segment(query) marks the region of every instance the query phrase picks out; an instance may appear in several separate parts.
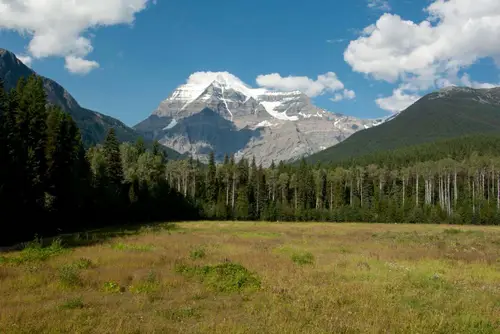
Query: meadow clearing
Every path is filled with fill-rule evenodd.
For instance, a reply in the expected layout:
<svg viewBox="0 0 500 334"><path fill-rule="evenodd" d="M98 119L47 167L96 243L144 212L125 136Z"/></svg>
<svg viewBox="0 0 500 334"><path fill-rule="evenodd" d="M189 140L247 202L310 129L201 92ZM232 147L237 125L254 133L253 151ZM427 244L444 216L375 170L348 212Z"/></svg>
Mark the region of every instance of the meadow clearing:
<svg viewBox="0 0 500 334"><path fill-rule="evenodd" d="M187 222L172 224L160 224L119 232L81 234L43 248L34 244L19 252L0 254L0 333L500 333L500 227L413 225L219 222Z"/></svg>

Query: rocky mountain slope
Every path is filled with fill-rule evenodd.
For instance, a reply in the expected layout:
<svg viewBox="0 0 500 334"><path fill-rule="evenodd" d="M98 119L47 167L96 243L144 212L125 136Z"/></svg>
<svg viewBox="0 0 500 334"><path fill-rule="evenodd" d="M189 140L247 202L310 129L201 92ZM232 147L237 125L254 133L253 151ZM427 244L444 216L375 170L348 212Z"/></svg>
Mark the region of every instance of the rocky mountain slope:
<svg viewBox="0 0 500 334"><path fill-rule="evenodd" d="M395 117L381 125L355 134L339 144L309 157L308 160L312 162L335 162L381 151L388 150L450 138L460 137L465 135L488 134L500 134L500 88L486 89L476 89L464 87L449 87L425 96Z"/></svg>
<svg viewBox="0 0 500 334"><path fill-rule="evenodd" d="M163 101L149 118L133 127L147 138L159 140L163 145L205 161L210 151L215 151L217 160L221 160L225 154L235 154L237 158L243 157L250 158L255 157L257 162L267 166L273 161L288 161L323 150L344 140L357 131L379 125L384 120L364 120L339 114L331 113L313 105L308 97L300 92L279 92L252 88L230 73L215 73L212 77L203 82L191 83L180 86Z"/></svg>
<svg viewBox="0 0 500 334"><path fill-rule="evenodd" d="M103 142L109 128L114 127L120 141L135 141L140 135L133 129L116 119L98 112L83 108L79 104L63 87L56 82L43 76L44 86L49 103L60 107L71 115L76 122L81 132L84 143L88 146ZM13 53L4 49L0 49L0 79L4 80L4 89L9 90L16 86L17 81L22 77L28 77L36 72L23 64ZM178 157L179 153L168 148L167 153L169 157L174 158Z"/></svg>

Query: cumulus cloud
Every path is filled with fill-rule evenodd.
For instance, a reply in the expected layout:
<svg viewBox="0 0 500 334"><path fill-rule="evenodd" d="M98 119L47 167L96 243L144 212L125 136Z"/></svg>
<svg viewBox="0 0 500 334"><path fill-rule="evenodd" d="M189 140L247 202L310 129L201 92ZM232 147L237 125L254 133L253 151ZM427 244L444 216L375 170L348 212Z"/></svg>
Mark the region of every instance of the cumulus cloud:
<svg viewBox="0 0 500 334"><path fill-rule="evenodd" d="M88 0L84 1L38 0L0 0L0 28L13 30L30 37L28 48L29 56L36 58L40 58L52 56L65 57L67 68L75 73L87 73L99 65L94 61L84 59L93 49L91 40L87 34L89 29L120 24L130 24L134 22L135 14L145 9L150 0Z"/></svg>
<svg viewBox="0 0 500 334"><path fill-rule="evenodd" d="M398 88L391 97L376 103L392 109L385 101L408 101L415 96L411 92L447 85L469 85L479 87L489 87L493 84L473 82L468 76L460 77L457 73L466 69L480 59L491 57L499 63L500 57L500 0L435 0L426 8L427 18L420 22L405 20L399 16L387 13L382 15L375 24L368 26L359 38L351 42L344 53L344 58L354 71L368 75L376 79L399 84ZM394 104L399 106L399 102Z"/></svg>
<svg viewBox="0 0 500 334"><path fill-rule="evenodd" d="M471 80L469 75L466 73L460 79L463 84L463 85L474 88L484 88L488 89L497 87L500 85L498 84L485 83L481 82L473 81Z"/></svg>
<svg viewBox="0 0 500 334"><path fill-rule="evenodd" d="M392 96L381 98L376 99L376 102L379 107L384 110L389 111L394 113L399 112L405 109L417 101L421 97L418 95L405 93L402 89L399 88L394 90Z"/></svg>
<svg viewBox="0 0 500 334"><path fill-rule="evenodd" d="M32 57L25 55L16 55L17 58L24 64L29 67L32 63Z"/></svg>
<svg viewBox="0 0 500 334"><path fill-rule="evenodd" d="M355 99L356 95L354 91L352 90L344 89L343 92L336 93L333 98L329 99L334 102L338 102L345 99L347 100L351 100Z"/></svg>
<svg viewBox="0 0 500 334"><path fill-rule="evenodd" d="M282 77L280 74L276 73L264 75L259 75L256 80L259 86L269 89L281 91L300 91L311 97L316 97L330 91L332 93L344 89L344 85L338 78L334 72L328 72L328 73L320 75L314 80L306 76L294 76Z"/></svg>
<svg viewBox="0 0 500 334"><path fill-rule="evenodd" d="M391 5L390 7L389 1L385 0L368 0L368 7L374 9L386 11L390 11L391 9Z"/></svg>
<svg viewBox="0 0 500 334"><path fill-rule="evenodd" d="M100 66L97 62L84 59L79 57L71 56L67 56L65 59L65 68L70 72L75 74L79 74L83 75L87 74L94 69L98 68Z"/></svg>

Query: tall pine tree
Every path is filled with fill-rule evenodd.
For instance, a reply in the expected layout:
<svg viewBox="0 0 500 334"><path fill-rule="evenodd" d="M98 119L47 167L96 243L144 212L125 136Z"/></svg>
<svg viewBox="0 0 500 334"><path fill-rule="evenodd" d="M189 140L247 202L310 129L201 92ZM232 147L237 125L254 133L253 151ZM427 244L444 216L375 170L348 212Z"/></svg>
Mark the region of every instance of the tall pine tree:
<svg viewBox="0 0 500 334"><path fill-rule="evenodd" d="M16 122L19 130L21 166L23 166L24 172L22 185L26 204L30 210L42 210L44 206L44 187L46 167L45 148L46 150L46 120L47 116L46 107L47 102L42 79L35 75L31 75L24 86L23 80L20 80L17 87L17 92L19 99Z"/></svg>
<svg viewBox="0 0 500 334"><path fill-rule="evenodd" d="M108 133L103 146L104 150L104 155L106 163L106 173L108 184L110 188L114 193L118 194L121 192L122 186L124 179L124 175L122 165L119 143L116 136L115 131L112 127L108 132Z"/></svg>

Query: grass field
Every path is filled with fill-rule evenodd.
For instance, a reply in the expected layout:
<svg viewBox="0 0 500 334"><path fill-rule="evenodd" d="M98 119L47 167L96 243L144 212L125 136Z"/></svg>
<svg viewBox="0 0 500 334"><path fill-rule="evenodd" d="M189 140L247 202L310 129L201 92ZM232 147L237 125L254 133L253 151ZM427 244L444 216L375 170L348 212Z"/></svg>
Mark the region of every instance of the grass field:
<svg viewBox="0 0 500 334"><path fill-rule="evenodd" d="M355 224L255 223L198 222L194 223L162 224L118 233L103 232L76 236L61 243L82 245L67 249L57 242L46 248L34 244L19 252L5 254L0 257L0 333L500 333L500 227Z"/></svg>

